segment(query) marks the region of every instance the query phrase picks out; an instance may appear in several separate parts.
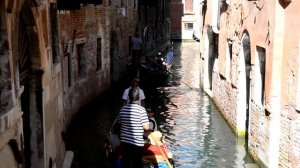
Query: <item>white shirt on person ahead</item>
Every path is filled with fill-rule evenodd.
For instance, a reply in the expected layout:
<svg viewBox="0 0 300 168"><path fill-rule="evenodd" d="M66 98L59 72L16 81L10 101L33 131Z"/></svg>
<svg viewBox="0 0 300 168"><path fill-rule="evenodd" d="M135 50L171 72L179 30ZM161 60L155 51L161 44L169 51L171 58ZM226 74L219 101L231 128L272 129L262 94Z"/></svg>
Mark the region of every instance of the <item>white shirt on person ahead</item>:
<svg viewBox="0 0 300 168"><path fill-rule="evenodd" d="M129 90L132 88L130 87L126 89L125 88L122 98L123 100L127 100L127 105L129 102L129 98L128 93L129 95ZM143 91L143 90L138 87L139 91L139 97L138 104L141 105L141 100L144 100L145 99L145 95Z"/></svg>

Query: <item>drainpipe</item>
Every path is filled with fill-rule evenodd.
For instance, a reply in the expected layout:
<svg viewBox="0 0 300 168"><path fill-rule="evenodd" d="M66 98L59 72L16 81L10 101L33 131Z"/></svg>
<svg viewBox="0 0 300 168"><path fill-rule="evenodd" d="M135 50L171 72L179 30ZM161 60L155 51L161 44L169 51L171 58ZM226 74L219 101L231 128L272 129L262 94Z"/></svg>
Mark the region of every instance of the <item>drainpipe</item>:
<svg viewBox="0 0 300 168"><path fill-rule="evenodd" d="M219 33L219 29L218 25L220 14L220 0L212 0L212 28L213 32L218 34Z"/></svg>

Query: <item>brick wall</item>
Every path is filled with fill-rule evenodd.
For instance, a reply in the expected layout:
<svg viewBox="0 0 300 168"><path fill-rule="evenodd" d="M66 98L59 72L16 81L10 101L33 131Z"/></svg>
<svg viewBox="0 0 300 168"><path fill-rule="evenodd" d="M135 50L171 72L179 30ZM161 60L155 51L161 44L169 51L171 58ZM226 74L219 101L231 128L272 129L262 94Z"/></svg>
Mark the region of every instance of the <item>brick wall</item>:
<svg viewBox="0 0 300 168"><path fill-rule="evenodd" d="M92 99L106 90L110 87L111 77L110 67L112 55L110 51L112 34L116 35L117 44L115 44L119 52L112 57L117 58L118 65L118 71L120 78L127 69L127 65L130 60L129 49L129 36L133 36L137 26L142 30L143 25L138 24L137 14L138 10L129 5L124 16L120 14L120 9L111 6L97 5L85 5L81 8L76 10L62 10L57 13L58 25L58 42L52 42L51 26L56 25L51 23L52 12L50 15L49 6L48 2L40 3L26 4L10 1L10 10L5 10L6 4L0 2L1 14L12 20L6 21L1 18L1 32L0 48L6 50L0 60L2 77L7 78L0 83L1 94L0 141L0 160L6 159L6 163L13 167L17 167L16 160L12 157L12 153L7 144L10 139L16 140L20 148L24 137L32 141L29 152L33 154L29 158L33 160L32 165L39 167L47 167L51 157L54 166L61 167L64 158L65 150L64 142L61 133L65 132L73 117L79 110L83 106ZM26 34L29 38L29 45L30 57L32 65L31 69L29 84L25 86L28 91L29 98L27 106L31 106L26 114L22 113L21 105L26 105L24 101L22 102L20 97L24 88L20 86L20 77L16 67L16 57L21 41L18 37L19 16L20 12L25 15ZM96 61L97 38L102 38L102 65L100 69L96 68ZM78 44L83 44L82 58L84 63L82 76L78 75L78 56L76 52ZM53 43L59 43L57 49L60 60L53 63L52 48ZM30 131L24 131L22 123L26 123ZM27 119L22 121L22 115L31 118L29 122ZM2 97L8 98L13 100L6 103ZM9 11L9 15L1 11ZM164 40L168 40L168 36L164 36ZM162 30L168 26L163 25ZM14 71L9 73L9 69ZM6 82L11 85L6 86ZM1 92L6 89L5 93Z"/></svg>
<svg viewBox="0 0 300 168"><path fill-rule="evenodd" d="M230 3L221 2L219 42L219 55L217 68L214 67L213 76L212 96L216 104L227 121L236 133L238 133L238 126L244 118L240 117L246 114L244 105L245 89L245 75L240 75L245 72L244 57L247 53L243 47L243 38L246 33L249 37L249 46L251 69L251 78L249 90L250 98L245 102L250 104L249 110L248 147L251 154L256 161L263 167L292 167L298 168L300 164L300 152L299 148L300 136L299 121L300 117L299 110L299 76L299 37L300 31L296 30L292 31L292 27L300 27L299 23L294 21L296 15L299 14L297 7L300 2L285 3L284 1L265 2L259 1L255 2L251 1L230 1ZM208 1L207 9L202 38L201 40L202 44L201 55L202 60L201 79L203 89L205 82L205 75L208 71L206 62L209 57L207 50L209 50L207 38L210 31L212 11L211 10L212 1ZM265 83L264 100L256 100L257 87L255 83L260 72L255 71L258 65L257 60L257 46L266 50L266 73L264 81ZM230 71L230 75L226 77L226 72L228 64L226 64L226 49L229 39L232 44L232 57ZM256 8L253 8L253 4L256 4Z"/></svg>

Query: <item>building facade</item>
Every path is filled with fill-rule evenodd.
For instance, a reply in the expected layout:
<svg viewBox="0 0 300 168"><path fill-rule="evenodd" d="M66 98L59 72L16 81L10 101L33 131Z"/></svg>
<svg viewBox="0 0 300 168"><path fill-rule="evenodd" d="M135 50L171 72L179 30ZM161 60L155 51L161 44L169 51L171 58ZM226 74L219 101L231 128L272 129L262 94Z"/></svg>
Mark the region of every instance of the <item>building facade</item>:
<svg viewBox="0 0 300 168"><path fill-rule="evenodd" d="M297 28L300 24L295 20L299 13L300 2L287 0L266 1L234 0L218 1L220 0L202 0L201 5L200 16L203 23L201 37L201 87L210 95L228 123L238 136L246 137L247 147L249 152L260 166L273 168L280 167L291 167L296 168L300 166L300 150L299 146L300 138L299 90L300 86L300 54L299 46L300 32Z"/></svg>
<svg viewBox="0 0 300 168"><path fill-rule="evenodd" d="M120 80L126 74L131 62L131 45L130 38L137 32L143 35L143 40L146 47L146 53L153 50L160 50L162 45L168 43L170 37L169 33L170 25L168 10L168 2L164 0L149 1L135 0L17 0L2 0L0 4L0 52L0 156L0 167L11 168L22 167L62 167L65 156L65 133L72 119L82 106L109 88L111 84Z"/></svg>
<svg viewBox="0 0 300 168"><path fill-rule="evenodd" d="M138 31L142 36L142 37L144 44L144 55L147 56L151 56L155 55L155 57L158 51L165 50L170 44L170 32L171 28L170 11L170 2L167 0L140 0L139 3L139 22Z"/></svg>
<svg viewBox="0 0 300 168"><path fill-rule="evenodd" d="M170 13L171 21L171 39L178 40L194 40L200 38L200 27L202 27L200 17L199 18L200 12L200 7L201 3L199 1L195 0L171 0L170 3L170 9L172 12Z"/></svg>

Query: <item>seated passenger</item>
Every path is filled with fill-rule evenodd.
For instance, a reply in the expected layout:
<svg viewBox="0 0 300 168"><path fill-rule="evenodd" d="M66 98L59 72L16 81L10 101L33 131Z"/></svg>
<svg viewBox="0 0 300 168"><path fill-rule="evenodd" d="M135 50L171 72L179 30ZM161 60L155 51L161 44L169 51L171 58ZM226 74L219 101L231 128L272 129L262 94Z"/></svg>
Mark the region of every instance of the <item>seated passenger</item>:
<svg viewBox="0 0 300 168"><path fill-rule="evenodd" d="M163 142L162 137L162 133L159 131L155 131L151 133L150 133L148 137L150 141L150 143L146 143L144 147L143 154L143 161L146 162L151 163L153 164L155 168L169 168L168 164L169 165L170 164L169 159L173 158L172 157L172 153L166 148L168 146L164 143Z"/></svg>
<svg viewBox="0 0 300 168"><path fill-rule="evenodd" d="M154 117L154 114L150 108L148 108L146 109L150 124L150 129L153 133L153 131L157 131L157 123Z"/></svg>

